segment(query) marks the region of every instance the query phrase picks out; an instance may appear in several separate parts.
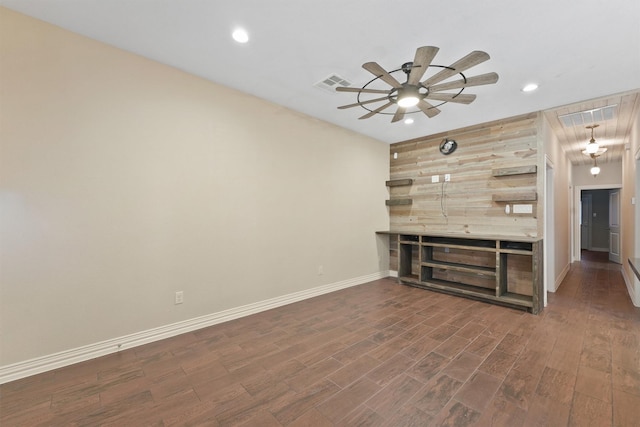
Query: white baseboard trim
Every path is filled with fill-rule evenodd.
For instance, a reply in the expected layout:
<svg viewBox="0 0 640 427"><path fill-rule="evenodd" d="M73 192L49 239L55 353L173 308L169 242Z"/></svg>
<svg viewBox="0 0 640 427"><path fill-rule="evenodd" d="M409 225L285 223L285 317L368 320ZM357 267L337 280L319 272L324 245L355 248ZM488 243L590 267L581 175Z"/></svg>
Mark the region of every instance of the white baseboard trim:
<svg viewBox="0 0 640 427"><path fill-rule="evenodd" d="M389 276L387 277L392 277L397 278L398 276L398 272L396 271L391 270L387 273L389 273Z"/></svg>
<svg viewBox="0 0 640 427"><path fill-rule="evenodd" d="M636 307L640 307L640 295L636 295L634 288L635 275L630 278L628 276L625 268L621 268L622 275L624 280L630 297L633 305Z"/></svg>
<svg viewBox="0 0 640 427"><path fill-rule="evenodd" d="M550 292L554 292L558 290L561 284L570 270L570 264L567 264L561 273L556 279L554 285L554 290Z"/></svg>
<svg viewBox="0 0 640 427"><path fill-rule="evenodd" d="M603 252L609 252L609 248L605 248L593 247L587 250L590 250L588 251Z"/></svg>
<svg viewBox="0 0 640 427"><path fill-rule="evenodd" d="M305 290L195 318L131 334L37 358L0 367L0 385L5 383L102 356L175 336L282 306L350 287L359 285L391 276L389 271L379 272Z"/></svg>

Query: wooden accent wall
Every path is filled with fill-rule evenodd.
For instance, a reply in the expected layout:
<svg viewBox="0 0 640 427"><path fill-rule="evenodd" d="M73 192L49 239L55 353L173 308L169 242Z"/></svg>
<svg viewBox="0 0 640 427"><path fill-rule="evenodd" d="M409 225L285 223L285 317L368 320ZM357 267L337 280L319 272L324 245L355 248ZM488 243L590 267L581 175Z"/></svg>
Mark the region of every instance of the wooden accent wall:
<svg viewBox="0 0 640 427"><path fill-rule="evenodd" d="M542 219L543 175L545 168L541 139L539 135L540 117L538 113L525 115L392 144L390 148L390 180L412 180L410 185L388 186L390 200L411 200L411 204L392 204L388 207L390 215L390 231L446 232L504 236L522 236L537 237L542 235ZM457 150L446 156L440 153L439 146L444 138L454 139L458 145ZM513 204L532 204L532 213L513 213ZM451 181L444 183L444 174L451 174ZM439 183L432 183L432 175L439 175ZM507 214L504 209L508 203L511 213Z"/></svg>

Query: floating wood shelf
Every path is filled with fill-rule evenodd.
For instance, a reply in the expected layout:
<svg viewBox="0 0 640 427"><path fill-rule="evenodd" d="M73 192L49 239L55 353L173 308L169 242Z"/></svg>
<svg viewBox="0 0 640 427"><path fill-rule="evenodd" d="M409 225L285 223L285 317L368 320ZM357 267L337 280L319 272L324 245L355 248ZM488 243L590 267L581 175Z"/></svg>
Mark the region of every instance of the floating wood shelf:
<svg viewBox="0 0 640 427"><path fill-rule="evenodd" d="M537 192L528 192L526 193L511 193L493 194L491 199L495 202L516 202L527 201L531 202L533 201L537 201Z"/></svg>
<svg viewBox="0 0 640 427"><path fill-rule="evenodd" d="M413 184L413 179L394 179L396 180L392 180L386 181L386 186L390 187L403 186L409 186Z"/></svg>
<svg viewBox="0 0 640 427"><path fill-rule="evenodd" d="M499 177L516 175L529 174L537 174L537 165L530 165L528 166L514 167L502 168L492 169L492 177Z"/></svg>
<svg viewBox="0 0 640 427"><path fill-rule="evenodd" d="M412 203L412 199L393 199L389 200L386 200L386 205L389 206L409 205L413 204Z"/></svg>

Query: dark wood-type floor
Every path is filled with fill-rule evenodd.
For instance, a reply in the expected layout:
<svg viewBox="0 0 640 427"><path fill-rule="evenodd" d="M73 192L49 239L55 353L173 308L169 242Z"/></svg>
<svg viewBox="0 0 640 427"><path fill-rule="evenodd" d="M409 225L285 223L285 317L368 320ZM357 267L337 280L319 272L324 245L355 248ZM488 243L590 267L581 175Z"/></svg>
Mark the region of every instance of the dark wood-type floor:
<svg viewBox="0 0 640 427"><path fill-rule="evenodd" d="M557 294L550 294L548 307L538 316L488 304L399 285L388 278L83 363L9 383L0 387L1 426L71 425L156 426L190 425L299 426L468 426L639 426L640 418L640 310L632 306L618 266L587 255L585 260L575 264Z"/></svg>

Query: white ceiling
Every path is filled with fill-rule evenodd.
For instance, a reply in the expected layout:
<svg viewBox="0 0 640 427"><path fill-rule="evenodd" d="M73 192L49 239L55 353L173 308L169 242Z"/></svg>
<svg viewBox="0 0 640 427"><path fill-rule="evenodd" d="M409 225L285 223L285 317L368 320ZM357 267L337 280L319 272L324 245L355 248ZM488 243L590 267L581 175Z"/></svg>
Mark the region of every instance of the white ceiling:
<svg viewBox="0 0 640 427"><path fill-rule="evenodd" d="M640 0L542 0L523 2L508 0L401 1L381 0L233 0L0 0L1 5L106 43L256 96L382 141L391 143L530 112L551 109L640 88ZM372 79L372 75L360 67L364 62L374 61L390 71L413 59L417 46L434 45L441 48L432 64L449 65L474 50L487 51L491 59L465 72L467 77L495 71L501 76L497 84L466 89L465 93L477 94L477 99L470 105L446 103L437 117L429 118L422 113L412 114L414 124L392 123L390 115L377 115L367 120L358 120L366 111L359 107L338 111L337 106L356 102L355 93L329 93L312 85L335 72L360 87ZM250 34L250 42L242 46L232 40L231 33L236 26L244 26ZM530 81L540 85L535 93L522 93L521 88Z"/></svg>

